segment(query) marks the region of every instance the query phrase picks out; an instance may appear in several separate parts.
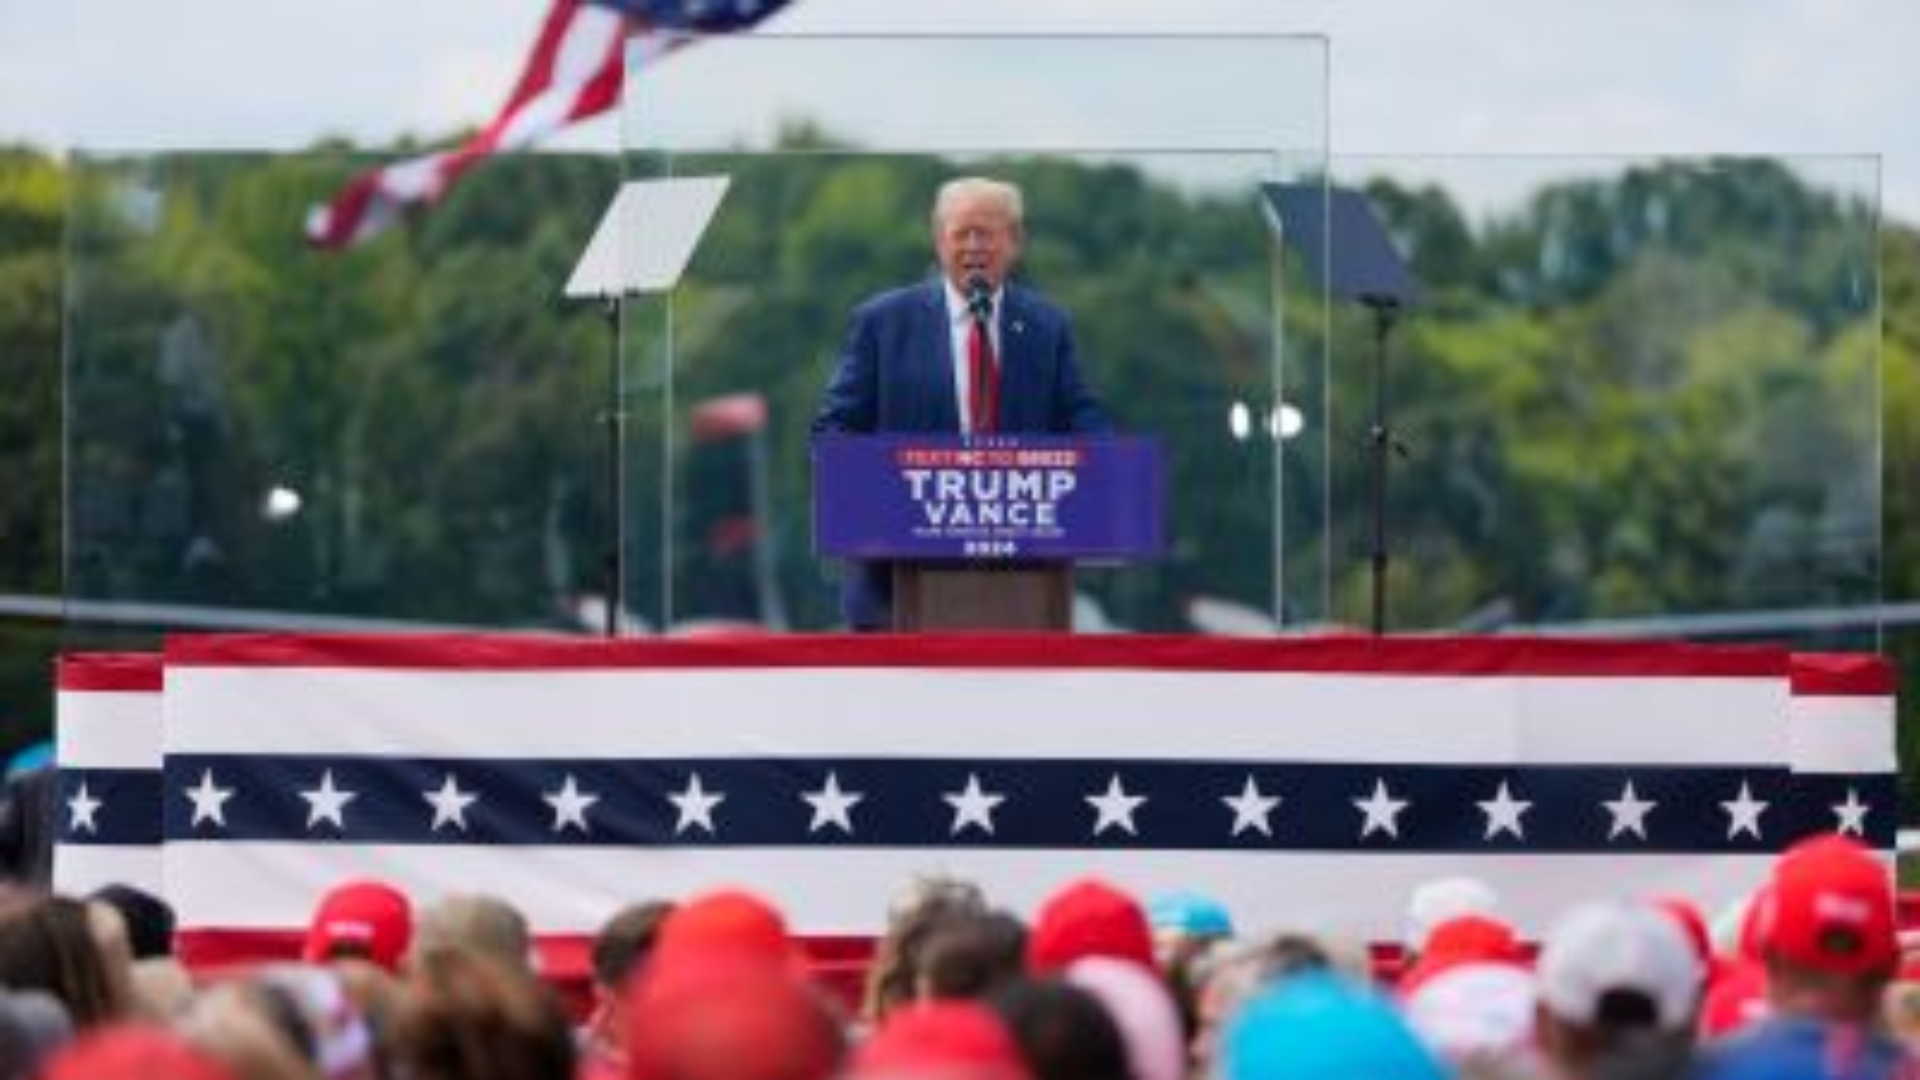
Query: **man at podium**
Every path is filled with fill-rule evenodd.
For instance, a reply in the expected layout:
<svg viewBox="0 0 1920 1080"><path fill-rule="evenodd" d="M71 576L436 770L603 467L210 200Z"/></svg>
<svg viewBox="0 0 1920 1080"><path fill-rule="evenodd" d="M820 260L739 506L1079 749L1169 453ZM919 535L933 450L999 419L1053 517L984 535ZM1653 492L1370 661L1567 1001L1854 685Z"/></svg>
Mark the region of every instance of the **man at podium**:
<svg viewBox="0 0 1920 1080"><path fill-rule="evenodd" d="M1011 183L979 176L950 179L938 191L930 219L939 273L934 279L882 292L857 306L812 426L815 433L1103 433L1111 427L1103 406L1081 378L1069 316L1040 296L1008 280L1023 247L1024 217L1022 193ZM843 589L843 610L851 629L881 630L891 628L891 569L883 564L849 563Z"/></svg>

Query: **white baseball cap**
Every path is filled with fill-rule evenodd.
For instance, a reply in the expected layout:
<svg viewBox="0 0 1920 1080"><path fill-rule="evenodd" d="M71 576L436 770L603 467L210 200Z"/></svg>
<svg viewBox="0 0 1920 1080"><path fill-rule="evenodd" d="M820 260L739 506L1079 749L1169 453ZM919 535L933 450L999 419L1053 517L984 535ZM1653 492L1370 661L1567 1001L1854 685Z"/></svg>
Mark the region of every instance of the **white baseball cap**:
<svg viewBox="0 0 1920 1080"><path fill-rule="evenodd" d="M1604 1005L1610 995L1637 995L1652 1005L1654 1027L1670 1032L1691 1025L1698 1005L1701 977L1698 959L1684 933L1670 917L1647 905L1610 901L1585 904L1562 916L1548 932L1537 965L1540 996L1550 1013L1564 1021L1589 1027L1601 1022Z"/></svg>
<svg viewBox="0 0 1920 1080"><path fill-rule="evenodd" d="M1409 952L1417 953L1423 950L1433 929L1441 923L1463 916L1471 915L1498 918L1500 913L1499 897L1490 886L1478 879L1465 876L1451 876L1428 881L1415 888L1409 899L1404 930L1403 944Z"/></svg>

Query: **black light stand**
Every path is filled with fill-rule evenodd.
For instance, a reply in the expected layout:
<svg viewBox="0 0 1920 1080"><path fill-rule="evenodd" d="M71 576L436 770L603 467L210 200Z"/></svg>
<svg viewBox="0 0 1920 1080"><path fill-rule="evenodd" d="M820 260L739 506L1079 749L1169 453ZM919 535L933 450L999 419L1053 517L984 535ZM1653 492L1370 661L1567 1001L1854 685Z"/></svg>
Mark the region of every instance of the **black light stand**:
<svg viewBox="0 0 1920 1080"><path fill-rule="evenodd" d="M607 431L607 502L611 519L608 530L608 546L603 556L606 596L603 634L610 639L620 635L620 612L625 594L626 496L624 434L626 416L623 371L621 363L621 326L622 300L616 294L600 298L608 329L609 391L608 408L604 418Z"/></svg>
<svg viewBox="0 0 1920 1080"><path fill-rule="evenodd" d="M597 302L607 322L609 404L603 419L607 429L608 459L606 469L609 533L602 566L606 587L604 632L608 638L619 637L626 592L625 558L627 545L625 443L626 397L621 358L623 302L627 296L669 292L678 284L693 251L730 184L726 177L683 177L624 181L600 219L563 288L567 299Z"/></svg>
<svg viewBox="0 0 1920 1080"><path fill-rule="evenodd" d="M1305 266L1334 299L1355 302L1371 312L1373 321L1373 404L1369 439L1371 631L1383 635L1387 630L1388 522L1388 481L1390 458L1406 451L1388 422L1387 369L1390 337L1400 315L1415 304L1418 291L1410 270L1362 192L1310 182L1295 184L1262 184L1262 192L1269 217L1281 242L1299 251Z"/></svg>
<svg viewBox="0 0 1920 1080"><path fill-rule="evenodd" d="M1400 307L1398 300L1392 297L1362 296L1360 301L1373 315L1373 407L1370 430L1370 478L1371 540L1369 556L1371 571L1371 630L1376 636L1385 633L1388 589L1387 497L1390 460L1396 453L1405 456L1406 450L1388 423L1387 373L1389 341Z"/></svg>

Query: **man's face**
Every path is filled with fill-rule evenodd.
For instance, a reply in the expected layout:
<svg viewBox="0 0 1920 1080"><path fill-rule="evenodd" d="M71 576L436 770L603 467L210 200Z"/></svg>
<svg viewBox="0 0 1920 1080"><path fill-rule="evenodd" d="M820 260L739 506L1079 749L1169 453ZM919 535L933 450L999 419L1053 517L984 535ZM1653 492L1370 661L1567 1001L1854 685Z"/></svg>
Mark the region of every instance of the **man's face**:
<svg viewBox="0 0 1920 1080"><path fill-rule="evenodd" d="M935 240L936 253L943 272L956 288L964 291L966 281L975 275L984 278L991 287L998 288L1019 256L1021 240L1019 230L998 200L982 195L963 195L951 201L947 212L937 225Z"/></svg>

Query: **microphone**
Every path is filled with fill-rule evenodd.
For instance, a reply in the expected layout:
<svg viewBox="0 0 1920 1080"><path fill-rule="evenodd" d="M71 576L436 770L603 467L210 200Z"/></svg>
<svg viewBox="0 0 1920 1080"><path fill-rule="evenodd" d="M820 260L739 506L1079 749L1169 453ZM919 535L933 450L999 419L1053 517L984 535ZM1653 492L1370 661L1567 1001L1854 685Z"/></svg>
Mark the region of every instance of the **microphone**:
<svg viewBox="0 0 1920 1080"><path fill-rule="evenodd" d="M967 278L964 284L965 299L968 312L974 320L985 322L990 319L992 312L992 288L983 276L976 274Z"/></svg>

